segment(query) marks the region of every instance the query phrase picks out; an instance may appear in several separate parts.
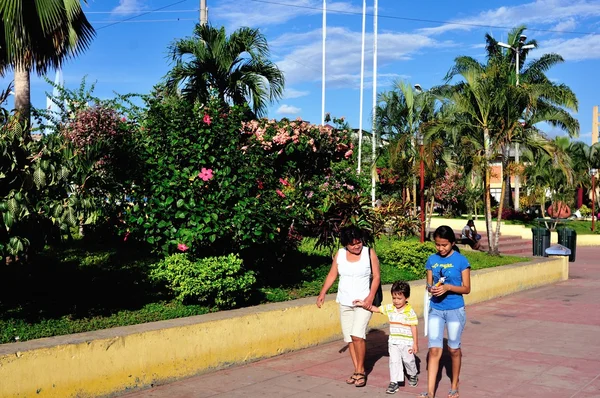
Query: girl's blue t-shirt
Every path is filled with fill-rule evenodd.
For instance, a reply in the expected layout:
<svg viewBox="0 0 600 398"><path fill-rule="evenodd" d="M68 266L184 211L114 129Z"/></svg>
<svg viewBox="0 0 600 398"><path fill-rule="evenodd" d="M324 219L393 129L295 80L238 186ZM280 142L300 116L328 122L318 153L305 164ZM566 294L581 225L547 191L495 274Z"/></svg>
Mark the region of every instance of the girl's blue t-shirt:
<svg viewBox="0 0 600 398"><path fill-rule="evenodd" d="M442 257L437 253L430 256L426 263L426 269L432 271L433 279L434 286L443 275L445 278L445 284L457 286L462 286L462 271L471 267L466 257L455 251L449 257ZM452 292L448 292L440 297L432 296L431 301L431 308L439 310L450 310L464 307L464 302L463 295Z"/></svg>

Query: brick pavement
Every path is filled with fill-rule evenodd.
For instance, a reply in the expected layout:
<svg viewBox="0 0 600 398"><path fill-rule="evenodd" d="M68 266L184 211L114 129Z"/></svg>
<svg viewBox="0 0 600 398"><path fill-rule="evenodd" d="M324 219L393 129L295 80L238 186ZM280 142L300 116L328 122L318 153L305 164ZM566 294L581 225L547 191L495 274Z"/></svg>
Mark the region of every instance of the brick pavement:
<svg viewBox="0 0 600 398"><path fill-rule="evenodd" d="M576 262L571 264L570 279L566 281L469 306L467 310L468 324L463 336L463 368L461 374L460 390L462 398L491 397L588 398L600 396L600 249L593 247L579 247ZM368 385L362 389L343 383L352 371L349 356L342 340L260 361L209 373L145 390L122 395L128 398L149 397L157 398L248 397L343 397L386 396L385 389L389 383L386 335L384 331L374 330L368 336ZM395 395L402 397L414 396L425 390L426 378L425 366L427 341L421 335L418 357L421 362L421 380L418 388L404 387ZM446 397L450 384L448 377L443 370L436 397Z"/></svg>

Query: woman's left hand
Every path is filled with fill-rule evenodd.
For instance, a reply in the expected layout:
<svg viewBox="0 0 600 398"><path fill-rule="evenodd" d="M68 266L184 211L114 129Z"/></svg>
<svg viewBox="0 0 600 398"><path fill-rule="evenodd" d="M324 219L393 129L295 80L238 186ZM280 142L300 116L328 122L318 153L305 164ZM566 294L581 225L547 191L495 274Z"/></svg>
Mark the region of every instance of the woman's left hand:
<svg viewBox="0 0 600 398"><path fill-rule="evenodd" d="M363 304L362 307L365 308L369 308L373 303L373 298L372 298L369 296L368 296L363 300Z"/></svg>
<svg viewBox="0 0 600 398"><path fill-rule="evenodd" d="M432 295L437 296L439 296L438 297L443 295L447 292L449 291L450 287L449 288L450 285L443 284L439 286L435 286L431 287L431 291Z"/></svg>

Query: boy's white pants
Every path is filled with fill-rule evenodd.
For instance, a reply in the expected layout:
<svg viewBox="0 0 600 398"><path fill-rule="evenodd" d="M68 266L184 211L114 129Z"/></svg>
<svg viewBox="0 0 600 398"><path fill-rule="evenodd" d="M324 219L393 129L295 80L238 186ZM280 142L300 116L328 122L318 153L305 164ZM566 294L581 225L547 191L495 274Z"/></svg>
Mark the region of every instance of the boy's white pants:
<svg viewBox="0 0 600 398"><path fill-rule="evenodd" d="M412 349L412 344L411 342L395 344L388 343L389 353L390 382L404 382L404 368L406 368L406 373L411 376L417 375L417 370L415 357L413 353L409 353L409 350Z"/></svg>

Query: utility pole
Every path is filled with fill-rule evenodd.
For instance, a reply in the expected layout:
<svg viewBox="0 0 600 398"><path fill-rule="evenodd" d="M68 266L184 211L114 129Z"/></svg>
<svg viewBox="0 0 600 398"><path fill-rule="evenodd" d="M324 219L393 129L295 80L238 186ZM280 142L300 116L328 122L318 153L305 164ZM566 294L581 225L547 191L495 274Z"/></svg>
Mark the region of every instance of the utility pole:
<svg viewBox="0 0 600 398"><path fill-rule="evenodd" d="M208 15L207 0L200 0L200 24L205 26L208 22Z"/></svg>

